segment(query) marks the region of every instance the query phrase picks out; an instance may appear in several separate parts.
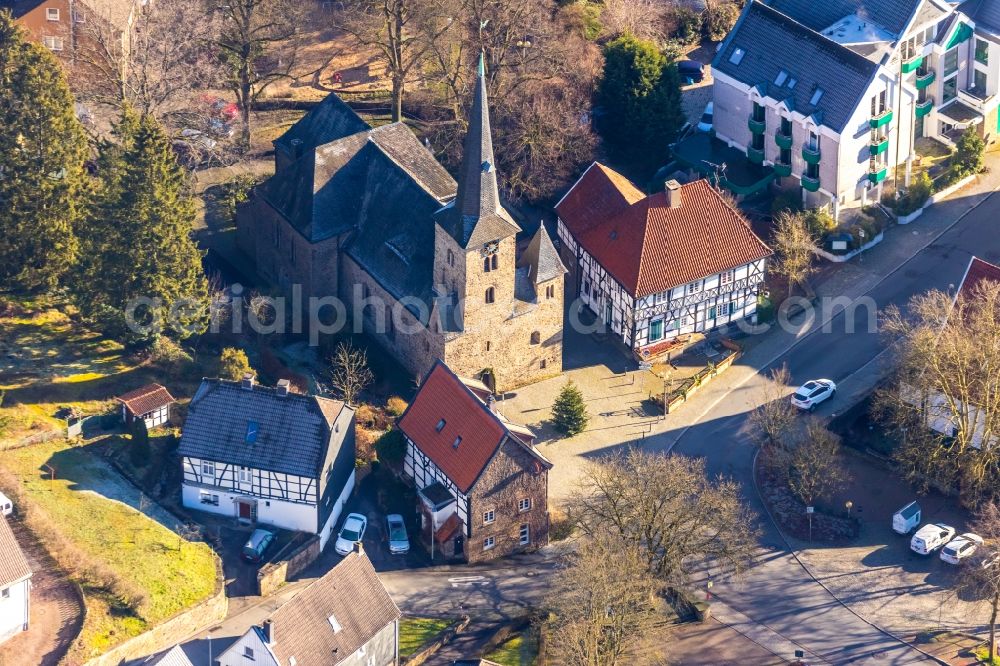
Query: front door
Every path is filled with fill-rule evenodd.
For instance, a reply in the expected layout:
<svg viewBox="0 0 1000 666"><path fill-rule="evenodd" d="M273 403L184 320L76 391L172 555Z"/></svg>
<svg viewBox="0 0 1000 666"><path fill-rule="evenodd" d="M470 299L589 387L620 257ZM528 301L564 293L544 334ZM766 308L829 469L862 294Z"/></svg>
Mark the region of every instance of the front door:
<svg viewBox="0 0 1000 666"><path fill-rule="evenodd" d="M248 521L248 522L252 520L252 508L250 503L244 502L237 502L238 510L238 516L241 521Z"/></svg>
<svg viewBox="0 0 1000 666"><path fill-rule="evenodd" d="M454 539L454 552L456 557L463 555L464 551L464 538L460 536Z"/></svg>

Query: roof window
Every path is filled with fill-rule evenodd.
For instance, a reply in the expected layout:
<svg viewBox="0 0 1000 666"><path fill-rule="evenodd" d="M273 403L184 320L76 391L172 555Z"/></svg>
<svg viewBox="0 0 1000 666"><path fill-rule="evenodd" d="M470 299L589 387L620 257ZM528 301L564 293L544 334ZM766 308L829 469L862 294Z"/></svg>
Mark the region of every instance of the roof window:
<svg viewBox="0 0 1000 666"><path fill-rule="evenodd" d="M456 437L456 438L453 443L453 447L454 449L458 449L460 445L462 440L461 436Z"/></svg>
<svg viewBox="0 0 1000 666"><path fill-rule="evenodd" d="M259 432L259 424L255 421L249 421L247 427L245 441L248 444L254 444L257 440Z"/></svg>
<svg viewBox="0 0 1000 666"><path fill-rule="evenodd" d="M788 78L788 74L785 70L781 70L778 74L774 82L778 86L782 86Z"/></svg>
<svg viewBox="0 0 1000 666"><path fill-rule="evenodd" d="M440 419L437 424L435 428L436 432L440 433L443 429L445 427L446 423L445 419Z"/></svg>
<svg viewBox="0 0 1000 666"><path fill-rule="evenodd" d="M329 615L328 620L335 634L340 632L342 630L342 626L334 615Z"/></svg>
<svg viewBox="0 0 1000 666"><path fill-rule="evenodd" d="M738 47L734 49L729 58L730 62L735 65L739 65L745 55L745 51Z"/></svg>
<svg viewBox="0 0 1000 666"><path fill-rule="evenodd" d="M789 90L793 90L795 87L797 83L797 79L793 77L788 80L787 86Z"/></svg>
<svg viewBox="0 0 1000 666"><path fill-rule="evenodd" d="M817 105L821 99L824 93L823 89L817 87L814 91L809 103L813 106Z"/></svg>

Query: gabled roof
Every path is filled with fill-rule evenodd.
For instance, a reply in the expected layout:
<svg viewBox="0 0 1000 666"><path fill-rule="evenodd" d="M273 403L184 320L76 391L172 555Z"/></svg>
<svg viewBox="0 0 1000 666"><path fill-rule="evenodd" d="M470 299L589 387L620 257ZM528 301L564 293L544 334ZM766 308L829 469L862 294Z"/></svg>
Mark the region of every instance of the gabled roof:
<svg viewBox="0 0 1000 666"><path fill-rule="evenodd" d="M973 256L971 259L965 275L956 293L956 296L961 295L966 298L973 296L979 284L985 281L990 281L1000 283L1000 266L995 265Z"/></svg>
<svg viewBox="0 0 1000 666"><path fill-rule="evenodd" d="M180 645L176 645L168 650L159 654L150 656L142 662L142 666L194 666L192 662L184 651Z"/></svg>
<svg viewBox="0 0 1000 666"><path fill-rule="evenodd" d="M127 410L135 416L141 416L165 406L177 402L165 387L156 383L152 383L134 390L116 398L117 401L123 403Z"/></svg>
<svg viewBox="0 0 1000 666"><path fill-rule="evenodd" d="M817 122L840 132L845 128L878 71L878 64L757 0L751 0L713 62L713 71L719 71L751 87L758 87L762 94L779 101L791 98L796 112L815 117ZM820 6L827 3L805 0L808 4ZM817 101L815 93L823 90ZM788 88L793 79L795 88ZM738 57L737 50L742 52L742 58Z"/></svg>
<svg viewBox="0 0 1000 666"><path fill-rule="evenodd" d="M28 562L16 539L12 530L5 516L0 515L0 588L6 587L31 576L32 572Z"/></svg>
<svg viewBox="0 0 1000 666"><path fill-rule="evenodd" d="M437 217L440 224L456 241L463 248L475 247L517 234L521 229L501 203L496 172L496 162L493 150L486 86L484 58L481 53L468 127L464 143L456 200L441 210Z"/></svg>
<svg viewBox="0 0 1000 666"><path fill-rule="evenodd" d="M679 191L681 202L679 207L669 208L665 191L652 194L598 221L585 214L583 225L571 217L561 217L578 242L633 296L640 298L768 257L773 253L752 230L742 216L705 180L698 180L681 187ZM586 209L587 196L584 190L573 198ZM598 198L605 198L605 191L598 190ZM582 180L575 188L585 184Z"/></svg>
<svg viewBox="0 0 1000 666"><path fill-rule="evenodd" d="M548 468L552 465L531 447L513 435L504 420L485 403L456 375L439 359L425 378L417 394L398 422L400 429L455 485L463 494L467 494L507 438L521 446Z"/></svg>
<svg viewBox="0 0 1000 666"><path fill-rule="evenodd" d="M624 176L598 162L594 162L555 206L556 211L561 219L568 224L567 220L572 220L571 230L575 235L595 225L644 198L645 194Z"/></svg>
<svg viewBox="0 0 1000 666"><path fill-rule="evenodd" d="M290 154L294 152L293 141L297 140L301 142L300 149L303 153L325 144L362 132L369 131L372 127L364 121L345 103L335 94L330 94L301 118L273 143Z"/></svg>
<svg viewBox="0 0 1000 666"><path fill-rule="evenodd" d="M976 28L985 28L986 30L995 34L1000 34L1000 0L967 0L958 7L958 10L976 22Z"/></svg>
<svg viewBox="0 0 1000 666"><path fill-rule="evenodd" d="M537 285L556 278L566 273L567 271L560 258L543 223L542 223L524 252L518 260L517 267L528 267L528 276L531 283Z"/></svg>
<svg viewBox="0 0 1000 666"><path fill-rule="evenodd" d="M380 581L368 557L362 552L354 552L347 555L328 572L282 606L271 616L273 637L272 651L280 664L294 663L298 666L334 666L353 656L355 652L385 628L400 618L400 612ZM334 618L340 629L336 631L330 618Z"/></svg>
<svg viewBox="0 0 1000 666"><path fill-rule="evenodd" d="M244 388L241 383L218 379L204 379L189 406L179 449L179 455L235 465L314 478L320 474L330 445L340 445L343 440L343 432L331 439L334 424L344 409L351 410L343 402L293 393L282 396L273 388L256 385L251 389Z"/></svg>
<svg viewBox="0 0 1000 666"><path fill-rule="evenodd" d="M764 0L767 4L813 30L820 31L849 15L854 14L868 18L872 22L890 31L898 37L906 26L922 0Z"/></svg>

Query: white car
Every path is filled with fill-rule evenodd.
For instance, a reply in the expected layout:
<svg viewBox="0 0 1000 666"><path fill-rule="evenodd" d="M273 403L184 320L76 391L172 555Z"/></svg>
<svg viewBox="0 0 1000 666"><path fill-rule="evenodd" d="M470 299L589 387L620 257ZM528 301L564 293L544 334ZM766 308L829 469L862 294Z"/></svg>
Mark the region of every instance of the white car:
<svg viewBox="0 0 1000 666"><path fill-rule="evenodd" d="M949 541L941 551L940 555L940 559L951 564L960 564L962 560L972 555L983 542L981 537L973 533L965 533Z"/></svg>
<svg viewBox="0 0 1000 666"><path fill-rule="evenodd" d="M910 549L918 554L927 555L949 542L955 536L955 528L942 523L937 524L929 524L925 525L918 530L911 539Z"/></svg>
<svg viewBox="0 0 1000 666"><path fill-rule="evenodd" d="M356 544L361 543L367 526L367 518L361 514L351 513L347 517L339 533L335 545L335 551L339 554L345 556L353 551Z"/></svg>
<svg viewBox="0 0 1000 666"><path fill-rule="evenodd" d="M713 111L714 105L713 101L709 101L704 110L702 117L697 125L697 129L701 132L707 133L712 131L714 114Z"/></svg>
<svg viewBox="0 0 1000 666"><path fill-rule="evenodd" d="M795 407L812 412L821 403L833 397L836 393L837 388L835 383L832 380L826 379L809 380L792 395L791 402Z"/></svg>

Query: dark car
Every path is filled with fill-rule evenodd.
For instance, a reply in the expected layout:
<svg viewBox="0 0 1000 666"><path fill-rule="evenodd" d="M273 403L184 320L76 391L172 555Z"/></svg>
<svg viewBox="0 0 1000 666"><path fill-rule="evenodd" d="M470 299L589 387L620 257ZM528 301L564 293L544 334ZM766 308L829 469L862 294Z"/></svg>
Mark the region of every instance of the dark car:
<svg viewBox="0 0 1000 666"><path fill-rule="evenodd" d="M699 62L691 60L684 60L677 63L678 72L684 84L688 84L701 82L704 78L704 66Z"/></svg>
<svg viewBox="0 0 1000 666"><path fill-rule="evenodd" d="M265 552L275 538L275 534L269 531L261 529L256 529L243 547L241 554L244 560L251 563L258 563L262 561Z"/></svg>

